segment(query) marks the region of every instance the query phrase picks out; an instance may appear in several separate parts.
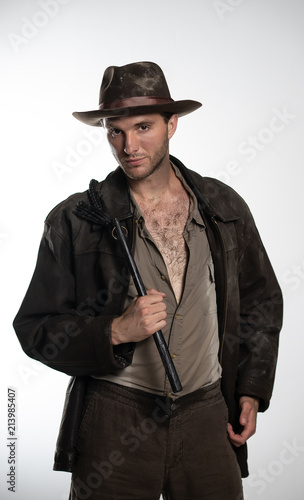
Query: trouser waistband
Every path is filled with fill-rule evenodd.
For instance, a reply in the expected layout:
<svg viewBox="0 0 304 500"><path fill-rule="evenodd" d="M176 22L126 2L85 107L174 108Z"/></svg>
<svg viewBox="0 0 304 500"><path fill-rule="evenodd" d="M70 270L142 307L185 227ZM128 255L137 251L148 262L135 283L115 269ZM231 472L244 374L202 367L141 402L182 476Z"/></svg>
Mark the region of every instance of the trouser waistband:
<svg viewBox="0 0 304 500"><path fill-rule="evenodd" d="M153 411L156 405L162 408L164 412L168 415L188 409L192 405L213 397L220 393L220 379L214 383L177 398L175 400L169 397L146 392L141 390L117 384L104 380L91 378L89 387L100 392L105 396L112 397L135 407L141 407Z"/></svg>

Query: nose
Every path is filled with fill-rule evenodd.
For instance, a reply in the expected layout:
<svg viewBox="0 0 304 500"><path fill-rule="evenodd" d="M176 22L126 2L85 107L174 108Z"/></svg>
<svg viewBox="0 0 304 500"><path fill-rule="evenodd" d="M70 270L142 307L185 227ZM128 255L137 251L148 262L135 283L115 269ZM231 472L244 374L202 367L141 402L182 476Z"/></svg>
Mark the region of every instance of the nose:
<svg viewBox="0 0 304 500"><path fill-rule="evenodd" d="M127 132L125 135L125 141L124 152L129 155L131 155L137 152L139 148L138 139L137 139L135 134L131 132Z"/></svg>

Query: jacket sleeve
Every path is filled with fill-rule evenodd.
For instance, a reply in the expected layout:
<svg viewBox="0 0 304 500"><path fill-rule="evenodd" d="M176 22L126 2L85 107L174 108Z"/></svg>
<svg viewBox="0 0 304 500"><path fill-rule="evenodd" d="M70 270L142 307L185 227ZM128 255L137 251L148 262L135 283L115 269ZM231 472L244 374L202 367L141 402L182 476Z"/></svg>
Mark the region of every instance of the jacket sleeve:
<svg viewBox="0 0 304 500"><path fill-rule="evenodd" d="M111 340L111 326L114 316L100 315L85 313L77 309L75 298L75 277L73 271L73 255L66 241L47 222L38 253L37 264L30 284L19 311L13 323L17 335L24 351L29 356L40 361L50 367L73 376L86 375L99 375L121 369L129 365L132 358L132 346L126 344L114 349Z"/></svg>
<svg viewBox="0 0 304 500"><path fill-rule="evenodd" d="M270 262L252 217L249 211L242 234L243 248L239 263L240 319L240 329L239 333L240 345L237 391L238 396L246 395L260 398L260 404L259 411L264 411L268 408L273 388L277 359L279 339L279 333L282 325L283 301L281 291Z"/></svg>

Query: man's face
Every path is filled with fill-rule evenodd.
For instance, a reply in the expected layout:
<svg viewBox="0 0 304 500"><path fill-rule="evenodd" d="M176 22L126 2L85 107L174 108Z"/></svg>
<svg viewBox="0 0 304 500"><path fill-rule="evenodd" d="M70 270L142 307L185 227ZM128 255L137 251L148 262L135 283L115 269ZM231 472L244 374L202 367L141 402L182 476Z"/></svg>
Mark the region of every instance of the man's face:
<svg viewBox="0 0 304 500"><path fill-rule="evenodd" d="M167 124L161 114L156 113L154 114L139 115L119 118L109 118L105 119L105 127L107 131L107 136L113 155L129 179L136 180L147 178L157 170L169 160L169 140L174 134L177 124L177 116L173 115Z"/></svg>

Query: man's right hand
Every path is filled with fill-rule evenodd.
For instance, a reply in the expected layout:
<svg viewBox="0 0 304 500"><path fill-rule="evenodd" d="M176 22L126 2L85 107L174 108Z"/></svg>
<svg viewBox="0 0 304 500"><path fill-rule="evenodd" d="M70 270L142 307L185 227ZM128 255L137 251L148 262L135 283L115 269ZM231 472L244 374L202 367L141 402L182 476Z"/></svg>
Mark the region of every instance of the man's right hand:
<svg viewBox="0 0 304 500"><path fill-rule="evenodd" d="M153 335L156 331L160 330L166 326L166 322L165 319L167 315L166 310L166 305L163 300L166 294L153 289L147 290L147 295L140 297L138 296L134 298L129 306L121 316L113 320L112 327L112 344L117 345L122 343L135 342L139 342Z"/></svg>

